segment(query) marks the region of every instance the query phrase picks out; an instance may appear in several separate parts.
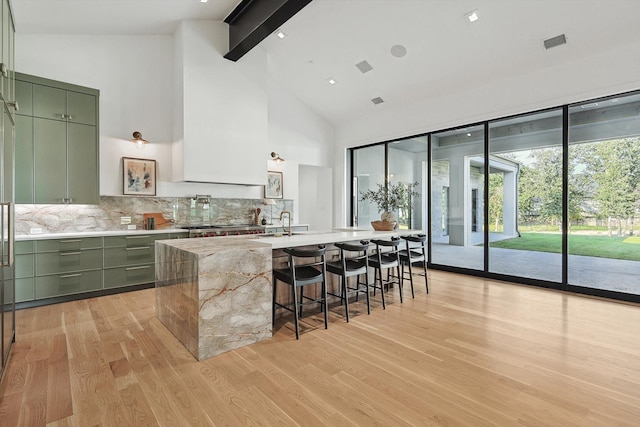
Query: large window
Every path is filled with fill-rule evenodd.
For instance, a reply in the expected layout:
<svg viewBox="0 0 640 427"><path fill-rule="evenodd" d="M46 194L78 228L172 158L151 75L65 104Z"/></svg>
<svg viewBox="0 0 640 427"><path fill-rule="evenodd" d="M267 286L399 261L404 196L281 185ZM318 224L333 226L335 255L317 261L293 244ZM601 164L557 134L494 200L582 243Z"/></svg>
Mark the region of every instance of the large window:
<svg viewBox="0 0 640 427"><path fill-rule="evenodd" d="M431 134L431 157L432 161L431 176L431 204L432 208L430 233L432 256L432 262L436 264L479 270L484 270L483 248L483 197L485 165L484 158L484 126L474 126L449 131Z"/></svg>
<svg viewBox="0 0 640 427"><path fill-rule="evenodd" d="M548 111L502 120L494 121L489 124L489 151L490 155L489 180L489 272L560 283L562 279L562 229L563 209L562 198L563 190L562 109Z"/></svg>
<svg viewBox="0 0 640 427"><path fill-rule="evenodd" d="M412 210L396 212L400 228L423 229L429 234L429 262L432 267L449 269L568 290L640 302L640 139L640 93L632 93L489 121L352 150L355 194L378 183L419 183L420 197L415 197ZM377 218L379 214L353 197L353 209L361 226Z"/></svg>
<svg viewBox="0 0 640 427"><path fill-rule="evenodd" d="M613 98L572 106L569 110L569 152L572 162L568 171L569 192L568 199L570 225L568 232L568 285L640 295L640 167L640 95Z"/></svg>

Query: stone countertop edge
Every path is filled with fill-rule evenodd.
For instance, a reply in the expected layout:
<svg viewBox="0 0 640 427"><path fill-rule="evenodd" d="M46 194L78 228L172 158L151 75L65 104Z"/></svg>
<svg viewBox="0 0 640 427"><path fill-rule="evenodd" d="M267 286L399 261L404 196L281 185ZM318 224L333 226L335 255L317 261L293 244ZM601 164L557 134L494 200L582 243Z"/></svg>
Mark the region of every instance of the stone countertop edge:
<svg viewBox="0 0 640 427"><path fill-rule="evenodd" d="M289 247L304 246L342 242L390 238L388 237L422 233L422 230L412 230L375 231L371 230L310 232L289 236L285 235L280 237L257 237L253 235L248 235L221 237L206 237L194 239L177 239L159 241L166 245L202 256L238 249L251 249L265 247L271 247L271 249L280 249Z"/></svg>
<svg viewBox="0 0 640 427"><path fill-rule="evenodd" d="M49 233L25 235L15 235L15 241L25 241L35 240L56 239L75 238L84 237L99 237L125 235L146 234L156 234L179 233L184 233L189 231L185 229L173 228L164 229L146 230L142 229L130 230L95 231L74 232L56 233Z"/></svg>

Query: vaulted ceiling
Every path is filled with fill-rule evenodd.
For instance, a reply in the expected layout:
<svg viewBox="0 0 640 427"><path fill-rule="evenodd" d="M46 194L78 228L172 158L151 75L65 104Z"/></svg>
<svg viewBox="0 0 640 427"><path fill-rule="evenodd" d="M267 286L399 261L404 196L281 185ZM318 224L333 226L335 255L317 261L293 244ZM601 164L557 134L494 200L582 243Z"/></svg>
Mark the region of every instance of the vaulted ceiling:
<svg viewBox="0 0 640 427"><path fill-rule="evenodd" d="M390 108L446 93L454 93L510 76L527 73L609 50L630 43L637 43L640 0L314 0L281 28L287 35L283 40L272 34L258 46L268 52L270 72L275 79L328 121L337 126L381 108ZM13 0L17 33L70 34L172 34L181 19L202 19L223 20L239 0L209 0L206 4L195 0ZM567 44L546 50L542 41L560 34L566 34ZM471 11L477 11L479 19L471 24L464 16ZM355 65L367 60L372 69L364 73ZM397 44L407 49L405 56L398 56L400 49ZM380 97L384 102L376 105L370 100Z"/></svg>

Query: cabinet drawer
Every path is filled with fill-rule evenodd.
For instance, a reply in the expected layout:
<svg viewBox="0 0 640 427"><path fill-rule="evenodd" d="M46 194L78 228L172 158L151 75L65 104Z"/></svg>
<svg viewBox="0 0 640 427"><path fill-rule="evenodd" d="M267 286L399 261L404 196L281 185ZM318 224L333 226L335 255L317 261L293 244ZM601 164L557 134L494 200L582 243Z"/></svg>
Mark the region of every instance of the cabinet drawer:
<svg viewBox="0 0 640 427"><path fill-rule="evenodd" d="M32 277L35 275L34 264L34 254L20 254L15 256L15 278L21 278Z"/></svg>
<svg viewBox="0 0 640 427"><path fill-rule="evenodd" d="M34 241L17 241L14 244L15 255L22 254L33 253L34 251L35 246Z"/></svg>
<svg viewBox="0 0 640 427"><path fill-rule="evenodd" d="M84 249L102 248L102 237L93 237L89 238L78 238L43 240L36 241L36 252L40 253L43 252L66 251L76 251Z"/></svg>
<svg viewBox="0 0 640 427"><path fill-rule="evenodd" d="M39 299L84 292L97 291L102 289L102 270L93 270L74 273L36 277L35 282L35 298Z"/></svg>
<svg viewBox="0 0 640 427"><path fill-rule="evenodd" d="M89 250L84 250L47 253L40 253L36 254L35 262L36 270L36 275L63 273L82 270L98 269L102 268L102 249L91 249Z"/></svg>
<svg viewBox="0 0 640 427"><path fill-rule="evenodd" d="M147 265L134 266L128 267L110 268L104 270L104 289L133 285L155 282L155 269L153 264L149 264Z"/></svg>
<svg viewBox="0 0 640 427"><path fill-rule="evenodd" d="M108 267L125 266L138 264L151 263L155 262L155 253L153 243L148 246L142 246L119 248L106 248L104 251L104 267Z"/></svg>
<svg viewBox="0 0 640 427"><path fill-rule="evenodd" d="M104 238L104 247L133 247L148 246L152 246L154 241L154 237L152 235L148 235L143 235L121 236L112 236Z"/></svg>
<svg viewBox="0 0 640 427"><path fill-rule="evenodd" d="M15 288L16 302L31 301L35 299L35 292L34 283L35 279L32 277L28 278L19 278L15 279Z"/></svg>

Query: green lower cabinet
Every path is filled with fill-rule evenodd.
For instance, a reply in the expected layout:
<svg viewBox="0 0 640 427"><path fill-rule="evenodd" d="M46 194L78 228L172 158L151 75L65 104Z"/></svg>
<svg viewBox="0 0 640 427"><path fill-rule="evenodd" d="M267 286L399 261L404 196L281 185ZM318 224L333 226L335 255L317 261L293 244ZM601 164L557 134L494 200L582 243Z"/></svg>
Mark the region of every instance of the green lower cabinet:
<svg viewBox="0 0 640 427"><path fill-rule="evenodd" d="M44 253L37 253L35 260L36 275L42 275L73 272L83 270L102 269L102 249L90 249L90 250Z"/></svg>
<svg viewBox="0 0 640 427"><path fill-rule="evenodd" d="M102 289L102 269L86 271L64 274L58 274L46 276L37 276L35 284L35 299L41 299L74 294L94 291L98 291Z"/></svg>
<svg viewBox="0 0 640 427"><path fill-rule="evenodd" d="M108 289L126 286L136 285L149 283L155 281L155 269L153 264L149 265L131 266L126 267L108 268L104 268L104 288Z"/></svg>
<svg viewBox="0 0 640 427"><path fill-rule="evenodd" d="M15 291L16 303L28 301L31 301L35 299L35 287L34 285L35 281L34 277L30 277L26 278L15 278Z"/></svg>
<svg viewBox="0 0 640 427"><path fill-rule="evenodd" d="M104 267L106 268L120 266L126 266L136 264L154 263L155 259L154 250L154 246L140 246L142 247L120 248L106 248L104 251Z"/></svg>

